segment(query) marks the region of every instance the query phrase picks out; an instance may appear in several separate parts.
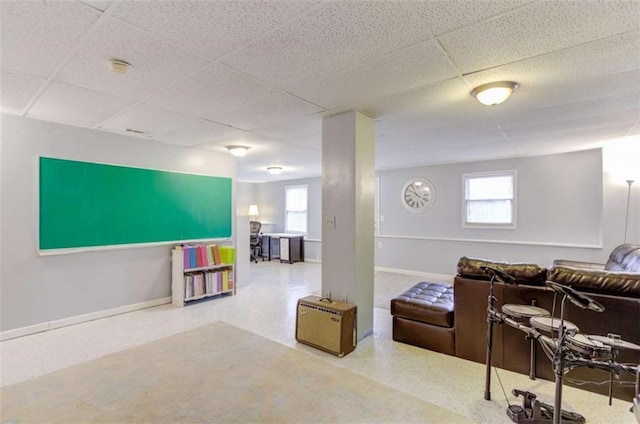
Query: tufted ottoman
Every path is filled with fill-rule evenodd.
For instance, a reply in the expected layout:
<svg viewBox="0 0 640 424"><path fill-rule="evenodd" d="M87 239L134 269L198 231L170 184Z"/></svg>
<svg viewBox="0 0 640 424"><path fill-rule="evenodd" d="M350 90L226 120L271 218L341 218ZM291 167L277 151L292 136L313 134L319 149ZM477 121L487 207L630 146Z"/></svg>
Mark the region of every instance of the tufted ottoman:
<svg viewBox="0 0 640 424"><path fill-rule="evenodd" d="M421 282L391 300L391 313L393 317L393 340L451 355L455 355L453 284Z"/></svg>

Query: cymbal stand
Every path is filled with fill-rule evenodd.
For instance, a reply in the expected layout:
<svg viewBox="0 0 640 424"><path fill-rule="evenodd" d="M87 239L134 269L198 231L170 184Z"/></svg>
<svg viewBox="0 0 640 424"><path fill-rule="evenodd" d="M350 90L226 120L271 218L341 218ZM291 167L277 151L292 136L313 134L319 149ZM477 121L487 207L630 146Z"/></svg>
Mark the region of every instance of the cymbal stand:
<svg viewBox="0 0 640 424"><path fill-rule="evenodd" d="M500 322L495 313L495 307L496 299L494 295L494 282L497 276L493 274L490 280L490 287L487 304L487 339L486 362L486 372L485 387L484 400L491 400L491 394L490 392L491 380L492 352L493 334L493 325Z"/></svg>
<svg viewBox="0 0 640 424"><path fill-rule="evenodd" d="M613 405L612 404L613 386L614 375L616 374L613 368L610 372L609 381L609 388L608 392L609 400L609 406ZM618 352L616 348L612 346L611 349L611 361L615 363Z"/></svg>
<svg viewBox="0 0 640 424"><path fill-rule="evenodd" d="M566 331L564 324L565 308L567 297L566 293L563 297L561 304L561 314L557 346L552 362L555 375L555 392L554 403L553 424L561 424L562 409L561 411L562 393L563 379L565 371L565 354L564 350Z"/></svg>

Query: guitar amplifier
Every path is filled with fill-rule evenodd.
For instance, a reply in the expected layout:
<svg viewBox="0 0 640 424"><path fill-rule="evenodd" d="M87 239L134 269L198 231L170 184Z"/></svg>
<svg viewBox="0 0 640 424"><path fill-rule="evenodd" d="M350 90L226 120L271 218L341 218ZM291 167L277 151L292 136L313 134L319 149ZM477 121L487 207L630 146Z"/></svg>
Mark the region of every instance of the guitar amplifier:
<svg viewBox="0 0 640 424"><path fill-rule="evenodd" d="M355 349L357 341L356 305L331 301L314 296L308 296L298 300L296 324L296 340L300 342L323 350L341 357Z"/></svg>

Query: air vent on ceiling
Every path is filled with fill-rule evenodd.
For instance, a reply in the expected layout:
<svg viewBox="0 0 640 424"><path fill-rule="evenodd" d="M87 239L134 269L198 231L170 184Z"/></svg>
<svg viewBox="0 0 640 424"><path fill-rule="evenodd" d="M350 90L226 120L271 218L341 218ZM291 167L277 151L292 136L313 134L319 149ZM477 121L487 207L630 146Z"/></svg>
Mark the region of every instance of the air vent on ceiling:
<svg viewBox="0 0 640 424"><path fill-rule="evenodd" d="M142 135L147 137L151 137L154 135L150 132L147 132L129 128L127 128L123 131L138 135Z"/></svg>

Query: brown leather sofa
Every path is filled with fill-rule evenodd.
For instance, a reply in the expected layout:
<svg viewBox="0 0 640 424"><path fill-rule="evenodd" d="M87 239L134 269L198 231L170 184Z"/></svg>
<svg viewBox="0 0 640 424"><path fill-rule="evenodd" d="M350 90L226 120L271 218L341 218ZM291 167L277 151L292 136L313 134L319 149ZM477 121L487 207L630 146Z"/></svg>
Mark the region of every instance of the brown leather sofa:
<svg viewBox="0 0 640 424"><path fill-rule="evenodd" d="M605 306L605 311L600 313L587 309L581 309L569 302L565 305L565 319L577 325L581 334L605 336L609 333L619 334L624 341L640 345L640 245L624 244L613 250L607 263L602 265L580 262L559 260L547 269L534 264L499 262L463 257L459 260L454 286L455 353L458 357L484 363L486 358L487 300L489 293L489 279L479 267L491 266L516 278L518 285L503 284L499 282L494 284L494 295L497 300L496 306L499 311L504 304L535 305L553 313L556 318L560 316L559 299L554 310L554 293L544 286L547 280L570 286ZM525 374L529 374L530 341L525 339L525 333L507 325L496 325L494 329L493 364L498 367ZM569 372L565 377L565 384L576 385L572 380L584 380L594 382L609 381L609 372L581 367ZM536 376L553 381L554 377L550 361L538 344L536 350ZM619 380L627 383L614 386L614 396L629 401L635 392L631 383L636 377L624 373ZM616 362L640 364L640 351L621 349ZM604 394L608 392L608 384L597 385L588 384L579 386L584 389Z"/></svg>

